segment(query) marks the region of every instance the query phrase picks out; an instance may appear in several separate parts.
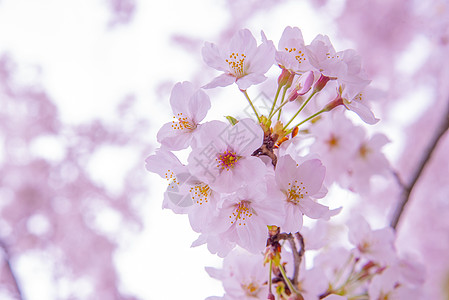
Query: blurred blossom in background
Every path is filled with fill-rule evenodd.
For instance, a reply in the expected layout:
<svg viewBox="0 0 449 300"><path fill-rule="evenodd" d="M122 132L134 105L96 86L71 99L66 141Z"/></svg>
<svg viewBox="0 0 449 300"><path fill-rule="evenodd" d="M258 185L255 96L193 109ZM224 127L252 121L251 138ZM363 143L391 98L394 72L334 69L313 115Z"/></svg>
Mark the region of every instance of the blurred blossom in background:
<svg viewBox="0 0 449 300"><path fill-rule="evenodd" d="M354 205L373 224L379 227L388 225L401 198L398 182L407 185L413 178L421 161L426 161L398 227L397 249L411 251L426 267L425 299L449 299L449 144L444 120L448 118L449 89L449 3L445 1L362 0L252 1L222 0L218 1L68 0L0 0L0 299L202 299L222 292L222 286L203 271L205 266L221 266L221 261L204 247L189 248L197 237L188 226L188 219L160 209L166 182L145 171L144 160L156 147L156 134L159 127L170 119L169 94L175 82L188 80L200 87L217 74L203 63L200 50L206 40L221 44L241 28L249 28L257 38L261 29L276 45L284 28L290 26L300 27L308 43L319 33L330 36L336 49L352 48L359 52L373 85L383 91L373 110L382 121L368 130L385 133L391 141L385 152L396 172L375 179L375 189ZM229 98L241 97L236 87L235 92L211 90L212 109L208 117L238 114L245 106L229 105Z"/></svg>

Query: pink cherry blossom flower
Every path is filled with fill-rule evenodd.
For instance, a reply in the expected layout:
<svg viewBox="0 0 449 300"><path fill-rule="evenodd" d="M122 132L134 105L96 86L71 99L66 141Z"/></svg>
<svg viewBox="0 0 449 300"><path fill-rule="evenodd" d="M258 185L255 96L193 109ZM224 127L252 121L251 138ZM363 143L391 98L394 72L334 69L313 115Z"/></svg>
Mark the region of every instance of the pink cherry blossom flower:
<svg viewBox="0 0 449 300"><path fill-rule="evenodd" d="M170 101L175 120L171 122L164 124L157 134L157 139L163 146L170 150L179 150L187 148L190 144L192 142L193 136L200 122L203 120L211 106L209 98L205 92L201 90L195 90L193 86L190 82L183 82L181 83L177 83L172 90Z"/></svg>
<svg viewBox="0 0 449 300"><path fill-rule="evenodd" d="M187 213L191 208L192 204L192 199L189 193L189 186L184 183L192 177L186 166L182 164L176 156L171 152L162 148L156 150L156 153L146 158L146 169L149 171L157 174L168 181L168 186L164 196L162 207L167 208L178 214L182 214Z"/></svg>
<svg viewBox="0 0 449 300"><path fill-rule="evenodd" d="M375 95L379 93L374 90L370 89L363 90L359 90L354 93L354 90L351 90L343 85L339 90L339 96L333 101L338 105L344 105L345 108L356 113L364 122L371 125L375 124L380 120L375 117L368 104L374 94Z"/></svg>
<svg viewBox="0 0 449 300"><path fill-rule="evenodd" d="M250 119L244 119L239 121L236 125L229 125L223 122L218 121L214 121L203 124L202 128L198 134L197 145L192 145L192 151L189 156L188 161L188 166L192 174L218 192L232 193L244 184L253 182L263 179L267 169L264 163L257 157L250 155L263 144L263 131L260 126Z"/></svg>
<svg viewBox="0 0 449 300"><path fill-rule="evenodd" d="M306 161L299 165L290 155L286 155L279 158L276 166L275 177L276 183L279 189L282 193L278 196L283 200L283 205L285 206L286 214L285 222L281 227L284 232L296 232L301 229L303 220L303 214L314 219L320 219L318 218L328 219L332 214L328 207L317 203L313 199L320 193L325 175L325 168L318 159L314 159Z"/></svg>
<svg viewBox="0 0 449 300"><path fill-rule="evenodd" d="M314 123L310 128L311 134L315 137L315 141L310 148L310 152L318 154L326 167L326 177L325 181L328 186L334 182L342 183L346 182L345 176L347 176L348 168L351 164L358 147L364 139L364 132L362 128L353 126L355 125L343 115L341 110L334 111L330 112L331 116Z"/></svg>
<svg viewBox="0 0 449 300"><path fill-rule="evenodd" d="M162 149L158 149L154 155L149 156L146 160L146 169L157 174L166 179L170 182L164 195L163 208L167 208L172 210L176 213L187 213L192 229L197 232L204 232L208 227L212 227L211 223L216 214L217 204L220 198L220 194L213 190L210 186L194 177L172 152Z"/></svg>
<svg viewBox="0 0 449 300"><path fill-rule="evenodd" d="M326 36L319 34L314 39L311 44L306 47L306 52L309 59L311 65L317 70L326 76L330 76L334 75L338 72L339 64L339 60L336 54L336 52L328 36Z"/></svg>
<svg viewBox="0 0 449 300"><path fill-rule="evenodd" d="M370 179L374 174L387 175L390 169L390 163L382 152L382 147L389 142L388 138L383 134L377 133L368 140L362 142L359 146L357 150L350 166L350 175L348 178L348 185L350 189L362 193L370 191Z"/></svg>
<svg viewBox="0 0 449 300"><path fill-rule="evenodd" d="M388 227L377 230L372 230L368 222L362 216L355 216L348 222L349 232L349 241L356 247L354 250L356 256L365 258L381 264L393 264L397 259L394 247L395 234L392 228Z"/></svg>
<svg viewBox="0 0 449 300"><path fill-rule="evenodd" d="M289 26L285 28L278 45L278 51L276 51L276 60L279 65L280 66L295 73L301 74L308 71L314 69L310 64L308 56L304 42L301 30L296 27L291 27Z"/></svg>
<svg viewBox="0 0 449 300"><path fill-rule="evenodd" d="M192 201L192 206L188 213L190 224L193 230L197 232L207 232L211 230L214 226L215 217L217 212L217 205L220 199L221 194L213 190L210 186L203 182L193 177L188 182L189 191Z"/></svg>
<svg viewBox="0 0 449 300"><path fill-rule="evenodd" d="M206 88L213 88L219 86L224 87L236 82L240 90L245 90L252 85L261 83L266 80L265 74L274 63L274 59L275 47L271 41L264 40L261 45L257 46L256 40L248 29L241 29L231 39L228 45L224 47L219 47L212 43L206 43L202 50L203 58L207 65L225 73L217 77L211 82L203 87Z"/></svg>
<svg viewBox="0 0 449 300"><path fill-rule="evenodd" d="M421 292L419 288L410 287L401 283L398 279L399 275L393 268L388 268L380 274L375 276L371 282L368 292L370 300L414 300L423 299Z"/></svg>
<svg viewBox="0 0 449 300"><path fill-rule="evenodd" d="M264 266L262 255L254 255L236 248L223 260L223 269L217 269L209 267L205 269L209 274L212 277L222 281L225 292L226 293L222 299L243 300L266 299L268 292L267 278L269 271L268 266ZM209 299L219 299L221 298L210 298Z"/></svg>
<svg viewBox="0 0 449 300"><path fill-rule="evenodd" d="M262 181L256 184L242 188L235 193L223 198L220 204L219 214L214 222L215 230L219 231L223 231L222 237L236 243L236 244L253 253L260 253L265 249L267 237L267 225L275 225L280 226L284 218L283 208L278 200L267 197L267 192L266 183Z"/></svg>

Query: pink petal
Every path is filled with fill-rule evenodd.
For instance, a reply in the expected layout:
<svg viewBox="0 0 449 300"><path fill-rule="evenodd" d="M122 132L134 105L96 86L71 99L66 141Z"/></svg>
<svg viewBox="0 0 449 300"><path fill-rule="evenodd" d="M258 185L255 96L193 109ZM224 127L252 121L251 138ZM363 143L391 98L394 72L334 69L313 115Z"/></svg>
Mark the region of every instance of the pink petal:
<svg viewBox="0 0 449 300"><path fill-rule="evenodd" d="M297 206L292 204L287 203L286 206L286 215L284 224L281 226L281 230L287 232L297 232L301 230L303 223L303 216L301 212Z"/></svg>
<svg viewBox="0 0 449 300"><path fill-rule="evenodd" d="M313 219L328 218L329 208L314 201L308 197L306 197L301 200L299 205L302 212L308 217Z"/></svg>
<svg viewBox="0 0 449 300"><path fill-rule="evenodd" d="M324 180L325 174L325 168L322 164L320 160L316 159L312 159L304 162L299 167L295 176L303 182L307 192L309 196L312 196L320 191Z"/></svg>
<svg viewBox="0 0 449 300"><path fill-rule="evenodd" d="M188 107L188 114L189 116L195 124L197 124L203 120L211 106L211 103L209 98L207 94L203 91L202 90L198 90L197 92L193 94L189 100Z"/></svg>
<svg viewBox="0 0 449 300"><path fill-rule="evenodd" d="M236 81L236 78L232 75L228 73L223 73L225 74L220 75L212 80L211 82L203 86L204 89L209 89L217 87L224 87L230 85Z"/></svg>
<svg viewBox="0 0 449 300"><path fill-rule="evenodd" d="M252 55L253 53L257 48L257 43L254 37L251 32L247 29L241 29L231 38L229 46L229 54L232 52L242 54L242 53L246 55L247 57Z"/></svg>
<svg viewBox="0 0 449 300"><path fill-rule="evenodd" d="M192 134L191 130L187 129L182 130L173 128L173 124L174 123L170 122L163 125L157 134L157 141L169 150L175 151L180 150L187 148L190 144L191 139L192 141Z"/></svg>
<svg viewBox="0 0 449 300"><path fill-rule="evenodd" d="M175 117L178 117L178 113L183 113L185 118L188 111L187 100L194 94L195 90L193 84L189 82L185 81L186 82L180 82L175 85L171 91L170 102Z"/></svg>
<svg viewBox="0 0 449 300"><path fill-rule="evenodd" d="M249 74L244 76L238 79L237 80L236 82L239 88L239 89L244 90L248 89L250 86L259 84L260 83L261 83L267 79L267 77L262 74L256 73L251 73Z"/></svg>
<svg viewBox="0 0 449 300"><path fill-rule="evenodd" d="M212 43L206 42L203 48L202 49L202 53L203 59L207 65L213 68L221 71L225 71L228 69L228 65L222 57L220 53L219 49L216 45Z"/></svg>
<svg viewBox="0 0 449 300"><path fill-rule="evenodd" d="M375 117L373 113L369 108L369 107L363 104L358 101L355 100L353 101L347 105L348 109L354 112L366 123L371 125L375 124L380 120Z"/></svg>

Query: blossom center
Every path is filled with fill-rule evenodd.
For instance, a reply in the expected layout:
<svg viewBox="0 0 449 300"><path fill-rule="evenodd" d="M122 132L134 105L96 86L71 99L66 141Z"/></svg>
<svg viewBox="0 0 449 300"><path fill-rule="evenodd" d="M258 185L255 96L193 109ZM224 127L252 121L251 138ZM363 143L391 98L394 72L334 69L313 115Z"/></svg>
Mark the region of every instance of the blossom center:
<svg viewBox="0 0 449 300"><path fill-rule="evenodd" d="M339 139L334 135L332 133L330 137L326 142L329 146L330 149L334 148L339 146Z"/></svg>
<svg viewBox="0 0 449 300"><path fill-rule="evenodd" d="M165 172L165 177L169 183L169 188L176 190L180 184L175 174L172 170L168 169L166 173Z"/></svg>
<svg viewBox="0 0 449 300"><path fill-rule="evenodd" d="M239 226L246 226L246 222L253 216L253 210L250 206L250 201L244 200L242 200L242 201L235 205L235 209L229 217L231 220L231 224L235 224Z"/></svg>
<svg viewBox="0 0 449 300"><path fill-rule="evenodd" d="M295 57L299 64L306 61L306 58L304 54L301 50L297 50L296 48L285 48L285 51L296 54Z"/></svg>
<svg viewBox="0 0 449 300"><path fill-rule="evenodd" d="M177 119L177 123L176 121L172 121L172 125L171 125L174 130L183 130L185 129L190 130L194 130L196 127L196 125L190 122L190 120L186 117L182 116L182 113L178 113L176 118L176 116L172 117L175 119Z"/></svg>
<svg viewBox="0 0 449 300"><path fill-rule="evenodd" d="M257 297L257 295L259 291L259 285L256 283L251 282L251 283L247 285L243 284L241 286L243 290L244 290L246 295L252 297Z"/></svg>
<svg viewBox="0 0 449 300"><path fill-rule="evenodd" d="M203 205L203 203L208 203L208 200L211 193L211 191L210 187L206 184L199 184L190 188L190 192L192 196L193 202L200 205Z"/></svg>
<svg viewBox="0 0 449 300"><path fill-rule="evenodd" d="M240 157L236 155L236 152L231 152L233 151L226 150L226 151L219 155L217 159L218 165L216 166L222 170L226 169L228 171L233 168L235 164L239 159Z"/></svg>
<svg viewBox="0 0 449 300"><path fill-rule="evenodd" d="M359 148L359 154L362 159L366 159L369 154L370 154L371 150L371 149L364 144Z"/></svg>
<svg viewBox="0 0 449 300"><path fill-rule="evenodd" d="M245 75L245 64L244 62L246 58L246 55L242 53L243 54L235 53L234 52L229 55L229 59L226 59L227 64L228 63L233 75L238 78L239 78Z"/></svg>
<svg viewBox="0 0 449 300"><path fill-rule="evenodd" d="M300 202L308 193L305 189L303 182L299 182L299 185L297 179L293 182L288 184L288 188L286 193L287 197L287 202L289 202L296 205L300 203Z"/></svg>

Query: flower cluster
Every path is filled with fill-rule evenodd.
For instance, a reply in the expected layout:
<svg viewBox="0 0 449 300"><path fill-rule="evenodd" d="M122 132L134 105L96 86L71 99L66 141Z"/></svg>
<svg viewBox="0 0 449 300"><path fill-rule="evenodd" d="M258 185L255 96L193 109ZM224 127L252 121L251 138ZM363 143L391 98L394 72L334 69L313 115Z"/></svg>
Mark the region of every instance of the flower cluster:
<svg viewBox="0 0 449 300"><path fill-rule="evenodd" d="M380 150L389 140L379 133L369 137L363 127L354 125L344 111L353 111L366 123L374 125L378 120L370 109L369 101L378 94L370 85L361 66L361 59L353 50L335 51L328 37L319 35L307 46L299 28L286 27L277 47L263 33L260 46L248 29L239 30L226 45L205 44L202 53L207 65L223 73L198 90L189 82L177 83L173 88L170 99L174 119L159 130L157 137L161 147L145 160L147 169L168 180L168 187L163 199L163 207L188 216L192 229L200 234L193 246L206 244L210 252L226 258L223 271L208 269L211 275L223 281L226 292L224 299L314 299L391 299L389 295L417 295L414 289L421 281L408 278L405 274L408 268L420 269L418 265L399 259L394 248L394 233L390 230L373 231L363 218L353 218L348 241L356 247L352 249L329 247L315 258L314 268L305 269L305 250L320 249L327 244L314 230L329 227L327 221L340 212L342 207L331 209L322 200L333 183L362 195L370 190L372 176L389 171L389 163ZM235 84L253 112L246 118L226 117L225 121L215 120L203 122L212 104L205 90ZM277 65L280 69L276 91L265 93L274 95L269 107L263 107L251 100L247 88L265 82L267 70ZM183 164L172 151L188 150L187 164ZM314 229L303 227L304 216L318 221Z"/></svg>

